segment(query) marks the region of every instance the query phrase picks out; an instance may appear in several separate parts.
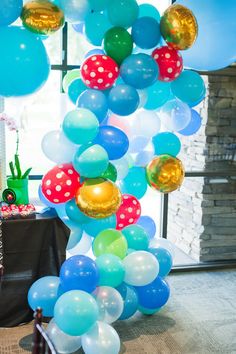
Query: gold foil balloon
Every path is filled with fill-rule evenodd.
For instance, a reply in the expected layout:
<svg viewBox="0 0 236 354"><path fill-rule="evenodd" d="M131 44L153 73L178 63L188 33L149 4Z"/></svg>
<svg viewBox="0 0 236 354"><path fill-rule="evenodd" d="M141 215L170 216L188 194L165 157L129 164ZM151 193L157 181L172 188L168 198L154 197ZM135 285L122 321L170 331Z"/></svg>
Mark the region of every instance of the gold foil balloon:
<svg viewBox="0 0 236 354"><path fill-rule="evenodd" d="M197 37L198 31L198 27L196 19L192 11L185 7L181 5L176 4L169 7L164 13L161 19L160 26L161 24L161 33L168 45L172 47L177 50L184 50L190 48L194 43Z"/></svg>
<svg viewBox="0 0 236 354"><path fill-rule="evenodd" d="M25 4L22 11L21 15L21 19L25 28L35 33L45 35L49 35L55 32L61 28L64 24L64 15L61 9L57 6L50 2L46 0L34 0L36 1L31 1Z"/></svg>
<svg viewBox="0 0 236 354"><path fill-rule="evenodd" d="M76 202L80 210L85 214L90 217L98 219L108 217L115 213L121 204L121 200L122 196L120 191L116 185L110 181L102 178L97 178L95 179L90 179L86 180L82 186L77 192L75 198L76 198Z"/></svg>
<svg viewBox="0 0 236 354"><path fill-rule="evenodd" d="M146 170L146 174L147 180L149 184L152 188L164 193L168 193L173 191L179 188L183 182L184 176L184 168L182 162L178 158L167 155L161 155L156 157L147 165Z"/></svg>

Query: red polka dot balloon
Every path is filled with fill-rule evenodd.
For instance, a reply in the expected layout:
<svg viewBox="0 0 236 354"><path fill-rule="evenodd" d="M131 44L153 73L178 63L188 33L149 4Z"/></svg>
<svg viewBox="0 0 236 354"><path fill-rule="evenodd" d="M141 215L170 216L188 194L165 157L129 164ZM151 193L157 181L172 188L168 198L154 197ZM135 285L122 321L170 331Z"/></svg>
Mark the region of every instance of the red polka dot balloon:
<svg viewBox="0 0 236 354"><path fill-rule="evenodd" d="M84 60L86 61L82 64L81 71L81 76L84 83L89 87L95 89L101 90L105 90L113 86L114 83L118 77L119 73L119 69L117 63L113 59L106 55L94 55Z"/></svg>
<svg viewBox="0 0 236 354"><path fill-rule="evenodd" d="M176 50L172 48L167 46L163 46L155 49L152 54L152 56L155 60L159 67L159 75L158 80L168 82L175 80L181 73L183 69L183 60L181 54Z"/></svg>
<svg viewBox="0 0 236 354"><path fill-rule="evenodd" d="M117 225L115 229L120 230L129 225L133 224L137 222L141 215L141 207L140 203L137 198L131 195L125 194L122 197L122 202L116 214L117 220Z"/></svg>
<svg viewBox="0 0 236 354"><path fill-rule="evenodd" d="M70 200L74 197L76 192L81 185L80 180L80 176L73 167L71 163L61 164L56 166L52 169L43 177L42 184L42 192L46 198L51 202L57 204L66 202Z"/></svg>

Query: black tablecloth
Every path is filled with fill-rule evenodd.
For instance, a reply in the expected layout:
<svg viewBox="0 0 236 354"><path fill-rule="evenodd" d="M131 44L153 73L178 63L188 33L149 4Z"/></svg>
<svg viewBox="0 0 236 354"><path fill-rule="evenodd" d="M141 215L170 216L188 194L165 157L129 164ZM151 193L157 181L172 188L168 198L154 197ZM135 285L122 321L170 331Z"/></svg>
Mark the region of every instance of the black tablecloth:
<svg viewBox="0 0 236 354"><path fill-rule="evenodd" d="M3 233L3 257L4 273L1 286L0 295L0 327L11 327L29 321L33 318L33 314L28 305L27 300L28 289L35 280L47 275L58 275L61 264L65 260L66 245L68 241L69 229L63 224L61 220L55 217L39 216L34 219L29 219L9 220L3 221L2 229Z"/></svg>

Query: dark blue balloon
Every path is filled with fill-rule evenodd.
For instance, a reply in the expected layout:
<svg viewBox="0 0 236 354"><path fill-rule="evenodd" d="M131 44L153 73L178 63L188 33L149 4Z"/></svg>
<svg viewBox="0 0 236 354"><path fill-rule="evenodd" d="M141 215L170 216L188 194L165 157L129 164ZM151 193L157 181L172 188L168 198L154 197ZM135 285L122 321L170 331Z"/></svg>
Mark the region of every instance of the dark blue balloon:
<svg viewBox="0 0 236 354"><path fill-rule="evenodd" d="M109 160L115 160L119 159L123 156L125 155L128 150L129 146L129 142L128 138L125 133L121 130L115 127L107 125L103 125L105 126L100 126L99 132L94 141L93 140L93 144L97 144L100 145L106 150L109 157Z"/></svg>
<svg viewBox="0 0 236 354"><path fill-rule="evenodd" d="M133 87L129 85L117 85L110 90L108 97L108 106L110 110L116 114L123 116L126 116L131 114L136 111L138 107L140 102L139 95L136 89Z"/></svg>
<svg viewBox="0 0 236 354"><path fill-rule="evenodd" d="M137 222L136 224L137 224L143 227L147 233L150 239L154 237L156 233L156 225L154 221L151 217L147 216L141 216Z"/></svg>
<svg viewBox="0 0 236 354"><path fill-rule="evenodd" d="M158 66L154 59L149 55L142 53L137 54L133 54L126 58L123 62L120 68L120 74L125 83L137 89L142 89L146 88L150 86L157 80L158 74Z"/></svg>
<svg viewBox="0 0 236 354"><path fill-rule="evenodd" d="M138 295L139 305L148 309L154 309L159 308L165 305L169 298L170 294L170 289L168 283L160 277L158 276L153 282L145 286L143 286L135 287L136 290Z"/></svg>
<svg viewBox="0 0 236 354"><path fill-rule="evenodd" d="M160 24L159 23L155 18L147 16L142 16L144 17L139 17L133 24L131 33L134 43L139 47L143 49L150 49L156 47L159 42L161 38L160 28Z"/></svg>
<svg viewBox="0 0 236 354"><path fill-rule="evenodd" d="M160 277L164 277L168 275L171 270L172 266L173 263L171 254L170 253L167 249L163 248L159 247L161 248L150 248L149 251L150 252L155 256L158 261L159 265L159 275Z"/></svg>
<svg viewBox="0 0 236 354"><path fill-rule="evenodd" d="M100 123L106 118L108 111L108 107L107 98L104 93L98 90L88 89L86 91L82 92L77 101L76 105L79 107L88 109L93 112L96 116Z"/></svg>
<svg viewBox="0 0 236 354"><path fill-rule="evenodd" d="M124 308L122 313L120 317L119 316L119 320L124 320L129 318L134 315L138 308L138 299L137 294L134 288L124 283L123 283L115 289L119 292L122 297L124 301Z"/></svg>
<svg viewBox="0 0 236 354"><path fill-rule="evenodd" d="M78 98L81 94L83 92L88 89L87 88L87 87L80 78L79 78L72 81L68 88L68 95L72 103L76 104Z"/></svg>
<svg viewBox="0 0 236 354"><path fill-rule="evenodd" d="M99 279L99 274L97 266L95 262L91 258L81 255L77 255L71 257L65 261L62 265L60 272L60 278L61 284L63 291L78 290L82 290L90 293L93 292L98 285Z"/></svg>
<svg viewBox="0 0 236 354"><path fill-rule="evenodd" d="M202 123L202 119L198 112L194 111L196 110L191 109L191 119L188 125L182 130L178 132L180 134L185 136L189 136L195 134L200 128Z"/></svg>

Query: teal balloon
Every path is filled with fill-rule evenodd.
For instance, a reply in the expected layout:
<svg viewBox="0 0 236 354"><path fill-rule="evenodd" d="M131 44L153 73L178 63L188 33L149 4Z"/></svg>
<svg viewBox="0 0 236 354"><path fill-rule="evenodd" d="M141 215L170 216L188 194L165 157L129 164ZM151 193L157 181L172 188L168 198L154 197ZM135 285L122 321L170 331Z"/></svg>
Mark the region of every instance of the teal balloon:
<svg viewBox="0 0 236 354"><path fill-rule="evenodd" d="M50 63L44 46L41 40L34 34L23 28L14 26L8 27L0 27L0 36L1 40L0 45L1 52L0 59L0 96L8 97L13 96L22 96L31 94L37 91L44 85L48 78L50 71Z"/></svg>
<svg viewBox="0 0 236 354"><path fill-rule="evenodd" d="M145 169L140 167L133 167L131 168L130 168L128 173L127 175L120 183L121 190L123 194L130 194L134 196L139 199L143 197L145 194L147 190L147 183L145 175Z"/></svg>
<svg viewBox="0 0 236 354"><path fill-rule="evenodd" d="M92 219L91 217L89 222L88 222L84 225L83 226L84 231L90 236L95 237L102 231L111 228L116 228L116 216L114 215L111 216L106 218L100 219Z"/></svg>
<svg viewBox="0 0 236 354"><path fill-rule="evenodd" d="M103 254L96 259L96 263L99 271L99 286L107 286L114 287L114 288L118 286L123 282L125 274L125 271L124 266L120 258L115 255L111 254Z"/></svg>
<svg viewBox="0 0 236 354"><path fill-rule="evenodd" d="M147 250L149 245L149 240L148 235L144 228L138 225L130 225L128 226L127 226L122 229L122 233L126 239L128 244L128 248L130 248L136 250Z"/></svg>
<svg viewBox="0 0 236 354"><path fill-rule="evenodd" d="M67 334L73 336L78 336L82 335L88 331L95 323L98 319L99 312L97 304L94 298L89 294L83 291L77 290L73 290L65 293L60 296L56 303L54 310L54 318L55 322L60 329Z"/></svg>
<svg viewBox="0 0 236 354"><path fill-rule="evenodd" d="M160 21L160 16L161 18L159 11L154 6L147 3L143 4L142 3L139 7L139 17L143 17L145 16L152 17L158 21L159 23Z"/></svg>
<svg viewBox="0 0 236 354"><path fill-rule="evenodd" d="M0 26L7 26L14 22L20 15L22 10L23 4L23 0L1 0L0 13Z"/></svg>
<svg viewBox="0 0 236 354"><path fill-rule="evenodd" d="M136 312L138 308L138 299L137 294L134 288L124 283L123 283L118 287L115 289L119 292L123 299L124 303L124 308L119 320L125 320L133 316Z"/></svg>
<svg viewBox="0 0 236 354"><path fill-rule="evenodd" d="M109 162L109 160L108 155L106 151L102 146L96 144L91 146L90 146L85 149L85 151L83 147L78 150L74 157L73 164L73 165L76 170L81 176L89 178L93 178L101 176L106 170L108 166Z"/></svg>
<svg viewBox="0 0 236 354"><path fill-rule="evenodd" d="M89 3L92 10L96 12L102 11L106 9L108 5L109 1L110 0L89 0Z"/></svg>
<svg viewBox="0 0 236 354"><path fill-rule="evenodd" d="M150 309L140 306L138 306L138 309L142 314L147 315L152 315L160 311L161 309L162 308Z"/></svg>
<svg viewBox="0 0 236 354"><path fill-rule="evenodd" d="M73 80L69 86L68 87L68 95L72 103L76 105L77 100L80 95L86 90L89 88L83 83L83 81L79 78L74 80Z"/></svg>
<svg viewBox="0 0 236 354"><path fill-rule="evenodd" d="M78 108L78 109L68 112L64 118L62 126L63 131L67 138L75 144L85 144L93 140L96 136L98 132L99 127L99 123L94 113L93 113L87 109L83 108Z"/></svg>
<svg viewBox="0 0 236 354"><path fill-rule="evenodd" d="M85 23L85 34L87 38L93 45L97 46L101 46L105 34L112 26L108 19L106 14L104 13L103 13L94 12L89 14L86 18Z"/></svg>
<svg viewBox="0 0 236 354"><path fill-rule="evenodd" d="M128 28L132 25L137 18L139 13L139 7L136 1L137 0L112 0L111 2L110 0L107 9L108 17L113 26L118 26Z"/></svg>
<svg viewBox="0 0 236 354"><path fill-rule="evenodd" d="M170 83L165 83L157 80L153 85L148 87L147 90L147 100L144 106L145 109L150 110L154 110L160 107L167 102L170 97L171 93L171 88Z"/></svg>
<svg viewBox="0 0 236 354"><path fill-rule="evenodd" d="M161 277L165 277L170 273L173 263L172 257L170 253L167 249L161 248L150 248L149 251L150 252L155 256L158 261L159 265L159 274L157 274ZM123 234L123 229L122 232Z"/></svg>
<svg viewBox="0 0 236 354"><path fill-rule="evenodd" d="M158 134L152 138L152 142L154 147L155 155L160 155L167 154L176 157L179 153L181 149L181 144L180 140L174 133L168 132L163 132Z"/></svg>
<svg viewBox="0 0 236 354"><path fill-rule="evenodd" d="M171 89L173 93L177 98L190 105L194 104L204 97L206 91L204 82L201 76L196 72L188 70L184 70L177 79L172 82L171 85Z"/></svg>
<svg viewBox="0 0 236 354"><path fill-rule="evenodd" d="M80 224L84 224L90 222L91 220L91 218L90 218L81 212L78 206L77 206L75 198L73 198L65 204L65 210L67 215L71 220Z"/></svg>

